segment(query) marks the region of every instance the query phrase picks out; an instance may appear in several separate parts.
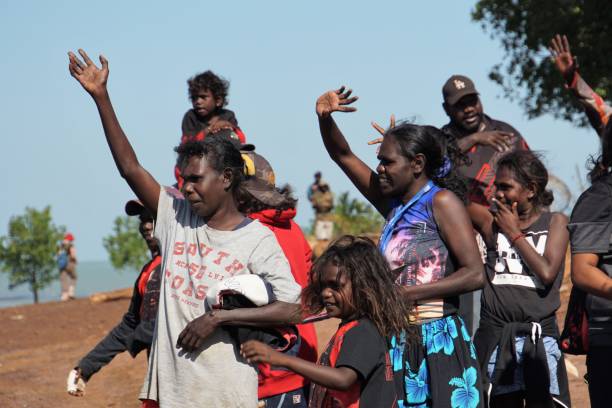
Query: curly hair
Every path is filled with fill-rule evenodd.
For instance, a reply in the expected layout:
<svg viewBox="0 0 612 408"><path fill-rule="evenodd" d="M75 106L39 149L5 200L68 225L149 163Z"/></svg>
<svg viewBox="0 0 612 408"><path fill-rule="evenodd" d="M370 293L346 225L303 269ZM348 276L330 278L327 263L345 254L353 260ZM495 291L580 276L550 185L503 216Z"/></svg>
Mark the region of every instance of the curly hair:
<svg viewBox="0 0 612 408"><path fill-rule="evenodd" d="M354 307L360 317L366 317L372 321L382 336L388 338L399 333L403 330L409 330L408 314L409 308L402 295L400 287L395 283L395 277L376 245L368 238L345 235L334 241L320 257L313 264L309 283L302 293L303 305L306 310L313 314L321 311L324 307L322 296L323 287L322 280L323 270L330 264L338 267L337 281L344 275L351 283L352 289L352 298L343 300Z"/></svg>
<svg viewBox="0 0 612 408"><path fill-rule="evenodd" d="M280 193L284 198L283 202L275 206L271 206L259 200L251 194L244 188L241 189L238 201L238 207L240 212L247 214L257 213L265 210L274 209L279 214L283 211L294 208L296 208L298 199L294 198L292 189L288 184L280 188L276 187L276 191Z"/></svg>
<svg viewBox="0 0 612 408"><path fill-rule="evenodd" d="M189 97L191 98L201 90L209 90L216 99L220 99L223 101L222 106L226 106L228 102L229 83L230 82L208 70L204 72L195 75L187 80Z"/></svg>
<svg viewBox="0 0 612 408"><path fill-rule="evenodd" d="M546 189L548 181L548 172L545 166L541 161L541 157L538 153L531 151L516 150L503 155L499 160L497 164L497 171L504 168L510 171L518 182L524 187L534 189L534 196L531 203L537 208L547 207L553 202L554 198L552 191Z"/></svg>
<svg viewBox="0 0 612 408"><path fill-rule="evenodd" d="M609 120L600 138L601 144L601 152L597 157L593 156L590 156L587 163L588 164L589 172L588 176L591 183L592 183L605 176L612 173L612 120Z"/></svg>
<svg viewBox="0 0 612 408"><path fill-rule="evenodd" d="M233 182L231 188L234 193L238 195L243 178L244 161L238 149L225 137L214 134L207 137L200 141L189 141L174 148L175 151L178 155L177 162L181 171L185 167L189 159L194 156L202 157L206 157L211 167L220 173L228 169L232 172L232 178Z"/></svg>
<svg viewBox="0 0 612 408"><path fill-rule="evenodd" d="M467 183L465 179L457 174L456 167L466 159L461 154L456 144L451 141L437 128L433 126L422 126L404 122L387 130L384 137L391 136L396 140L400 148L401 154L411 160L418 154L423 154L425 158L425 167L424 171L427 177L437 185L453 192L465 203L467 199ZM450 167L440 175L440 170L446 166Z"/></svg>

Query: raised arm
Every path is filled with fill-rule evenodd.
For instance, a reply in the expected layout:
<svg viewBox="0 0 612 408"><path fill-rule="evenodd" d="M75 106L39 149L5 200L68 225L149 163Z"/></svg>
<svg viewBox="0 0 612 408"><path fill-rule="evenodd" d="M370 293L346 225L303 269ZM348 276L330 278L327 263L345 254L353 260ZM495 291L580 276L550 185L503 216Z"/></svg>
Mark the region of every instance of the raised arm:
<svg viewBox="0 0 612 408"><path fill-rule="evenodd" d="M156 215L160 189L160 185L139 163L135 153L120 125L112 106L106 85L109 73L108 62L104 56L100 56L101 69L97 67L83 50L78 49L82 60L73 53L69 51L69 70L71 74L91 96L96 104L104 130L108 145L121 176L126 180L133 191L151 213Z"/></svg>
<svg viewBox="0 0 612 408"><path fill-rule="evenodd" d="M553 214L544 252L541 256L530 243L525 238L521 231L519 224L519 218L517 210L517 203L513 203L512 209L494 200L498 207L498 210L495 216L495 222L507 238L512 241L514 247L531 272L535 274L546 287L553 284L559 272L562 263L565 257L569 239L569 233L567 229L567 217L562 214L558 213Z"/></svg>
<svg viewBox="0 0 612 408"><path fill-rule="evenodd" d="M316 111L318 116L320 131L326 149L330 156L339 166L363 195L382 215L386 216L389 210L389 202L380 193L377 176L373 170L353 153L346 139L331 116L332 112L352 112L357 109L349 105L356 101L358 97L350 97L352 91L343 87L334 91L329 91L320 96L316 103Z"/></svg>
<svg viewBox="0 0 612 408"><path fill-rule="evenodd" d="M558 33L551 41L549 49L553 62L564 79L566 88L570 89L583 107L591 125L600 136L612 112L612 107L605 102L584 80L578 72L578 68L575 57L572 55L568 39L565 35L561 36Z"/></svg>
<svg viewBox="0 0 612 408"><path fill-rule="evenodd" d="M434 198L434 216L440 230L441 236L448 248L450 255L457 261L457 270L450 275L433 283L420 285L402 287L402 291L409 301L418 301L450 297L473 291L482 288L485 282L484 269L468 214L462 202L451 191L443 191L436 194Z"/></svg>

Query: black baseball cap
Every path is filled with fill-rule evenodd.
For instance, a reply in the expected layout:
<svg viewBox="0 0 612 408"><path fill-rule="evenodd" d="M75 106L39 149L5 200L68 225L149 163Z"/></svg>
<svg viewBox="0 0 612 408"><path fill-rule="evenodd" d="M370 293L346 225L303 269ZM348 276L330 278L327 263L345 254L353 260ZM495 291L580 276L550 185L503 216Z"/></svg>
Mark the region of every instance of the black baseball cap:
<svg viewBox="0 0 612 408"><path fill-rule="evenodd" d="M445 83L442 90L444 101L447 105L454 105L462 98L467 95L475 94L479 95L472 80L466 76L460 75L452 75Z"/></svg>

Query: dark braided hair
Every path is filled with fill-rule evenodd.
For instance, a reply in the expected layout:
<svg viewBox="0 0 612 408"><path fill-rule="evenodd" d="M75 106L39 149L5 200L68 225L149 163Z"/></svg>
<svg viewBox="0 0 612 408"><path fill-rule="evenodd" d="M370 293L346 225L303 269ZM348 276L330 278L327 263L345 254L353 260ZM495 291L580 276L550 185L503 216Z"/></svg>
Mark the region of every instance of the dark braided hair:
<svg viewBox="0 0 612 408"><path fill-rule="evenodd" d="M187 80L189 96L191 98L201 90L209 90L215 98L219 98L223 101L222 106L226 106L228 102L229 82L211 71L207 70L208 71L195 75Z"/></svg>
<svg viewBox="0 0 612 408"><path fill-rule="evenodd" d="M516 150L503 155L499 160L497 164L497 171L504 168L510 171L518 182L524 187L534 189L534 196L532 199L533 206L537 208L548 207L553 202L554 198L552 191L546 189L548 181L548 172L541 160L540 155L532 151Z"/></svg>
<svg viewBox="0 0 612 408"><path fill-rule="evenodd" d="M466 180L457 174L456 167L463 159L456 144L450 143L445 135L438 129L432 126L422 126L409 123L402 123L386 131L385 137L389 136L394 137L400 148L401 154L410 159L414 159L418 153L425 155L425 167L424 171L427 177L433 181L436 185L449 190L456 194L462 201L466 202L467 192L467 187ZM440 174L440 170L445 164L445 160L449 160L450 168L445 174Z"/></svg>
<svg viewBox="0 0 612 408"><path fill-rule="evenodd" d="M213 169L220 173L229 169L232 173L232 178L233 182L231 186L232 191L237 195L240 191L240 186L244 176L244 162L238 149L226 137L220 136L216 135L210 135L200 141L189 141L174 148L175 151L178 155L177 162L180 169L184 169L189 159L194 156L205 157Z"/></svg>
<svg viewBox="0 0 612 408"><path fill-rule="evenodd" d="M313 264L309 283L302 293L302 297L305 309L314 314L320 312L324 307L322 296L323 286L321 282L324 268L330 264L338 268L337 281L343 276L352 283L352 299L344 299L348 304L352 305L360 317L366 317L371 320L383 337L389 337L409 328L408 317L409 308L403 298L400 287L395 283L395 279L386 261L373 241L365 237L358 237L346 235L339 238L330 245L327 249Z"/></svg>

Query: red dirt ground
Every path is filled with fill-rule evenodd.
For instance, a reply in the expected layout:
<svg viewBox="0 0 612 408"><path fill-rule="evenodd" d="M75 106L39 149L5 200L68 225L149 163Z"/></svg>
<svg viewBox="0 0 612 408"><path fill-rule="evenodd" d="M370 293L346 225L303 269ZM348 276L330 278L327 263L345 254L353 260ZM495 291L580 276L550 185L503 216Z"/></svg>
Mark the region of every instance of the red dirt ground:
<svg viewBox="0 0 612 408"><path fill-rule="evenodd" d="M145 354L141 353L135 360L125 353L116 357L114 361L93 377L87 386L86 395L81 398L69 396L65 391L67 374L77 361L85 354L117 323L128 306L128 299L95 304L88 299L79 299L74 301L62 303L57 302L0 309L0 407L139 407L137 396L144 377L146 362ZM585 369L583 356L568 356L568 360L578 369L578 377L570 375L570 383L574 408L589 406L587 389L582 379ZM322 348L337 326L337 321L325 321L316 325ZM563 285L562 298L567 299L568 285ZM559 314L564 315L564 307Z"/></svg>

